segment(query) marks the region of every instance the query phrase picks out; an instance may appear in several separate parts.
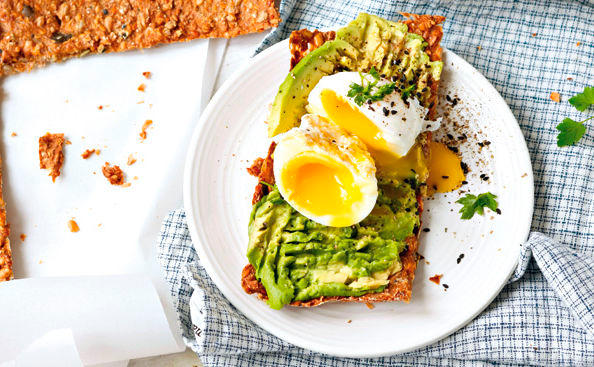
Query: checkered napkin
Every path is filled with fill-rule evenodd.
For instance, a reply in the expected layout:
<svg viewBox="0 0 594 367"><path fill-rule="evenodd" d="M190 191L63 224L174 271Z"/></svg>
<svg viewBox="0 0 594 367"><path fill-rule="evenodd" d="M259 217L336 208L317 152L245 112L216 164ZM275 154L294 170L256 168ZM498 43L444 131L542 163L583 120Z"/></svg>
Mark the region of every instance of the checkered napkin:
<svg viewBox="0 0 594 367"><path fill-rule="evenodd" d="M399 19L399 11L446 16L443 45L464 58L484 74L506 100L520 124L529 148L535 176L535 207L531 236L522 249L519 265L511 281L485 311L460 331L432 345L416 351L387 358L363 360L332 358L295 347L265 332L236 310L217 289L204 270L193 248L182 209L172 212L163 224L159 248L159 258L170 286L186 343L199 354L205 366L297 366L464 365L594 365L594 127L589 126L586 135L575 147L557 148L555 127L565 116L580 120L585 118L566 102L567 98L594 83L594 2L588 1L393 1L367 1L285 0L280 6L283 23L266 38L259 50L287 37L291 30L303 28L334 28L356 17L359 12L368 12L390 19ZM554 91L562 95L562 103L551 102L549 94Z"/></svg>

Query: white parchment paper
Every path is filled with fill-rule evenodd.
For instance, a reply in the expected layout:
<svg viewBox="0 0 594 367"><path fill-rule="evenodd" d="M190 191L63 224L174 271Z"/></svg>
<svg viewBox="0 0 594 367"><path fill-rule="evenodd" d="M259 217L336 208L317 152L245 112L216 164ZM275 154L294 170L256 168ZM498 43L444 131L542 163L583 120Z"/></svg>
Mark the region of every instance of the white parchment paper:
<svg viewBox="0 0 594 367"><path fill-rule="evenodd" d="M183 349L178 333L176 320L156 257L156 242L162 220L169 210L181 206L183 164L190 135L200 113L201 93L208 41L196 41L147 50L87 57L49 66L31 73L5 77L0 84L0 112L5 199L7 203L16 278L127 274L146 274L156 288L169 323L161 324L178 342L150 345L140 355L132 345L147 333L142 323L128 334L114 328L111 333L128 336L128 342L120 348L110 344L92 363L111 362L115 356L122 359L174 352ZM61 175L53 184L47 171L39 169L38 138L47 132L63 133L72 144L65 146L65 160ZM13 317L3 309L18 299L9 298L28 291L29 283L14 282L7 291L7 285L0 285L0 324ZM127 293L101 289L112 308L96 308L93 320L102 320L106 311L124 310L132 319L144 309L131 308L127 303L117 303L117 296ZM105 162L118 165L124 170L129 187L111 186L102 174L100 169ZM4 331L17 336L31 333L36 328L24 317L22 323ZM138 135L146 119L154 120L143 142ZM100 155L84 160L80 155L87 149L101 149ZM73 218L80 227L79 233L70 233L67 224ZM81 308L70 307L71 319L78 317ZM43 301L54 308L60 297ZM132 166L126 164L130 154L137 160ZM57 286L52 280L44 283L50 290ZM152 72L148 80L141 74L146 71ZM144 93L136 88L145 83ZM131 296L138 289L130 288ZM27 235L23 242L20 238L21 234ZM109 354L115 348L119 353Z"/></svg>
<svg viewBox="0 0 594 367"><path fill-rule="evenodd" d="M167 321L158 300L158 296L148 277L137 275L114 276L52 277L11 281L3 285L0 309L9 314L3 321L0 330L0 355L3 360L14 360L19 367L48 365L63 366L76 365L78 352L78 362L87 365L169 352L177 350L177 344L170 333Z"/></svg>

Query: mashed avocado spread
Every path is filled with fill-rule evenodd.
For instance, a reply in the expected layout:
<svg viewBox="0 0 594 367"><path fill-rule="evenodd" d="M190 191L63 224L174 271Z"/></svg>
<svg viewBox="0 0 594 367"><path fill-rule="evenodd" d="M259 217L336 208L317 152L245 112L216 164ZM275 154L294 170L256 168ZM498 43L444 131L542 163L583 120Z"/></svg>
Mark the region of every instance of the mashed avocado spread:
<svg viewBox="0 0 594 367"><path fill-rule="evenodd" d="M281 196L276 187L253 206L249 226L248 260L254 266L256 276L267 290L269 307L279 309L293 301L304 301L323 296L356 296L383 291L387 284L389 276L401 270L400 254L406 249L405 239L413 234L420 223L417 200L418 185L424 184L425 177L412 162L410 172L397 179L379 178L379 194L375 207L368 217L356 225L341 228L324 226L308 219L292 208ZM367 72L373 67L386 77L398 82L398 91L410 90L424 105L431 92L426 87L430 79L439 80L442 67L442 62L432 62L424 50L427 44L422 37L409 32L405 24L388 21L369 14L361 14L358 18L337 32L336 39L311 52L297 64L280 87L272 107L268 121L269 135L273 136L295 127L306 112L305 105L310 91L323 76L346 70ZM421 148L413 148L408 159L416 161L413 154Z"/></svg>
<svg viewBox="0 0 594 367"><path fill-rule="evenodd" d="M405 239L412 234L419 221L415 189L410 184L394 181L380 185L377 203L371 214L363 221L351 227L326 227L306 218L291 207L281 196L276 188L254 205L249 224L249 240L247 256L256 271L256 276L266 288L270 307L277 309L293 301L302 301L324 296L355 296L382 291L388 282L388 276L402 269L399 255L406 247Z"/></svg>

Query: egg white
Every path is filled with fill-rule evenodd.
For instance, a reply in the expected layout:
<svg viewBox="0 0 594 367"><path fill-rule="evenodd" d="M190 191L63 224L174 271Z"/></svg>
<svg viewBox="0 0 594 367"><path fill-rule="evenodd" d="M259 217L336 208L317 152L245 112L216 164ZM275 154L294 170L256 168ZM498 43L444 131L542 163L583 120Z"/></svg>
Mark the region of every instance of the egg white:
<svg viewBox="0 0 594 367"><path fill-rule="evenodd" d="M374 78L368 74L353 72L339 72L339 73L322 77L318 83L309 94L307 108L309 112L327 118L331 118L322 101L321 95L324 90L330 90L368 118L380 131L381 136L385 141L388 149L397 157L404 157L415 142L417 137L421 132L436 130L440 125L440 121L432 121L424 120L428 110L421 106L416 98L408 98L407 102L403 101L398 91L385 96L380 102L364 103L361 107L355 103L353 97L349 97L348 93L353 83L361 85L363 76L365 83L373 82ZM384 85L391 82L386 79L380 79L376 86ZM336 123L341 126L341 121L334 121Z"/></svg>
<svg viewBox="0 0 594 367"><path fill-rule="evenodd" d="M378 189L374 162L364 144L357 138L348 134L338 126L327 120L315 115L308 114L302 117L301 126L293 129L279 136L274 154L274 173L277 186L283 198L296 210L311 220L324 225L338 227L350 226L359 222L369 215L375 205L378 194ZM314 212L306 205L302 205L296 199L301 193L295 192L295 188L291 186L291 182L285 182L285 174L284 170L291 166L291 162L304 156L318 158L347 169L352 174L353 186L357 192L358 201L350 203L348 209L343 212L330 206L326 207L329 212L322 215ZM318 182L321 188L328 184L327 182Z"/></svg>

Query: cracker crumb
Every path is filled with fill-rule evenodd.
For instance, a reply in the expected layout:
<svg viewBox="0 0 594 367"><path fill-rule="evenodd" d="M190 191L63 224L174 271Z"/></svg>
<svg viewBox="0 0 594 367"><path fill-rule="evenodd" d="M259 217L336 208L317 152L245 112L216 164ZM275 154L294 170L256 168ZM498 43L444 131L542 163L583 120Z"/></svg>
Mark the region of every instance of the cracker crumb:
<svg viewBox="0 0 594 367"><path fill-rule="evenodd" d="M132 165L137 161L132 154L130 154L127 161L127 165L130 166Z"/></svg>
<svg viewBox="0 0 594 367"><path fill-rule="evenodd" d="M112 166L111 167L109 162L105 162L105 164L102 168L102 172L103 174L108 180L112 185L122 185L124 182L124 174L120 167L116 165Z"/></svg>
<svg viewBox="0 0 594 367"><path fill-rule="evenodd" d="M140 134L139 134L142 140L145 140L147 137L147 131L146 131L149 126L153 124L153 121L151 120L146 120L143 125L141 130Z"/></svg>
<svg viewBox="0 0 594 367"><path fill-rule="evenodd" d="M133 178L134 180L138 180L138 176L134 176Z"/></svg>
<svg viewBox="0 0 594 367"><path fill-rule="evenodd" d="M537 35L537 33L532 33L532 37L536 37Z"/></svg>
<svg viewBox="0 0 594 367"><path fill-rule="evenodd" d="M47 169L51 170L49 176L51 176L54 183L57 176L60 176L60 171L64 161L63 147L65 142L64 135L63 133L55 134L47 133L39 139L39 149L40 169Z"/></svg>
<svg viewBox="0 0 594 367"><path fill-rule="evenodd" d="M438 285L440 284L441 279L443 276L443 274L437 274L433 276L428 279Z"/></svg>
<svg viewBox="0 0 594 367"><path fill-rule="evenodd" d="M348 324L352 323L352 320L350 319L346 321Z"/></svg>
<svg viewBox="0 0 594 367"><path fill-rule="evenodd" d="M68 227L70 231L74 233L79 232L79 227L76 221L72 219L68 221Z"/></svg>
<svg viewBox="0 0 594 367"><path fill-rule="evenodd" d="M103 105L99 105L98 108L98 110L102 110L104 108Z"/></svg>
<svg viewBox="0 0 594 367"><path fill-rule="evenodd" d="M122 184L122 187L130 187L131 185L131 183L129 182L125 182L127 183Z"/></svg>
<svg viewBox="0 0 594 367"><path fill-rule="evenodd" d="M81 156L83 159L87 159L93 154L99 154L96 149L89 149L85 150L81 155Z"/></svg>
<svg viewBox="0 0 594 367"><path fill-rule="evenodd" d="M66 139L65 142L66 145L71 145L72 143L70 140Z"/></svg>
<svg viewBox="0 0 594 367"><path fill-rule="evenodd" d="M145 92L146 85L143 83L139 85L137 89L138 91Z"/></svg>
<svg viewBox="0 0 594 367"><path fill-rule="evenodd" d="M554 101L555 102L559 103L560 101L560 94L557 92L551 92L550 97L550 99Z"/></svg>
<svg viewBox="0 0 594 367"><path fill-rule="evenodd" d="M374 309L375 307L372 303L368 302L366 302L366 307L367 305L368 309Z"/></svg>
<svg viewBox="0 0 594 367"><path fill-rule="evenodd" d="M582 43L578 41L576 44L576 46L580 46L581 44Z"/></svg>
<svg viewBox="0 0 594 367"><path fill-rule="evenodd" d="M17 133L16 132L12 132L11 135L11 137L16 137L17 135Z"/></svg>
<svg viewBox="0 0 594 367"><path fill-rule="evenodd" d="M41 260L39 260L38 264L42 264L44 262Z"/></svg>
<svg viewBox="0 0 594 367"><path fill-rule="evenodd" d="M477 47L477 51L478 49L480 51L482 48L479 44Z"/></svg>
<svg viewBox="0 0 594 367"><path fill-rule="evenodd" d="M21 233L20 236L21 241L24 242L27 236L23 233Z"/></svg>
<svg viewBox="0 0 594 367"><path fill-rule="evenodd" d="M147 79L150 79L152 75L153 74L149 71L146 71L141 74Z"/></svg>

